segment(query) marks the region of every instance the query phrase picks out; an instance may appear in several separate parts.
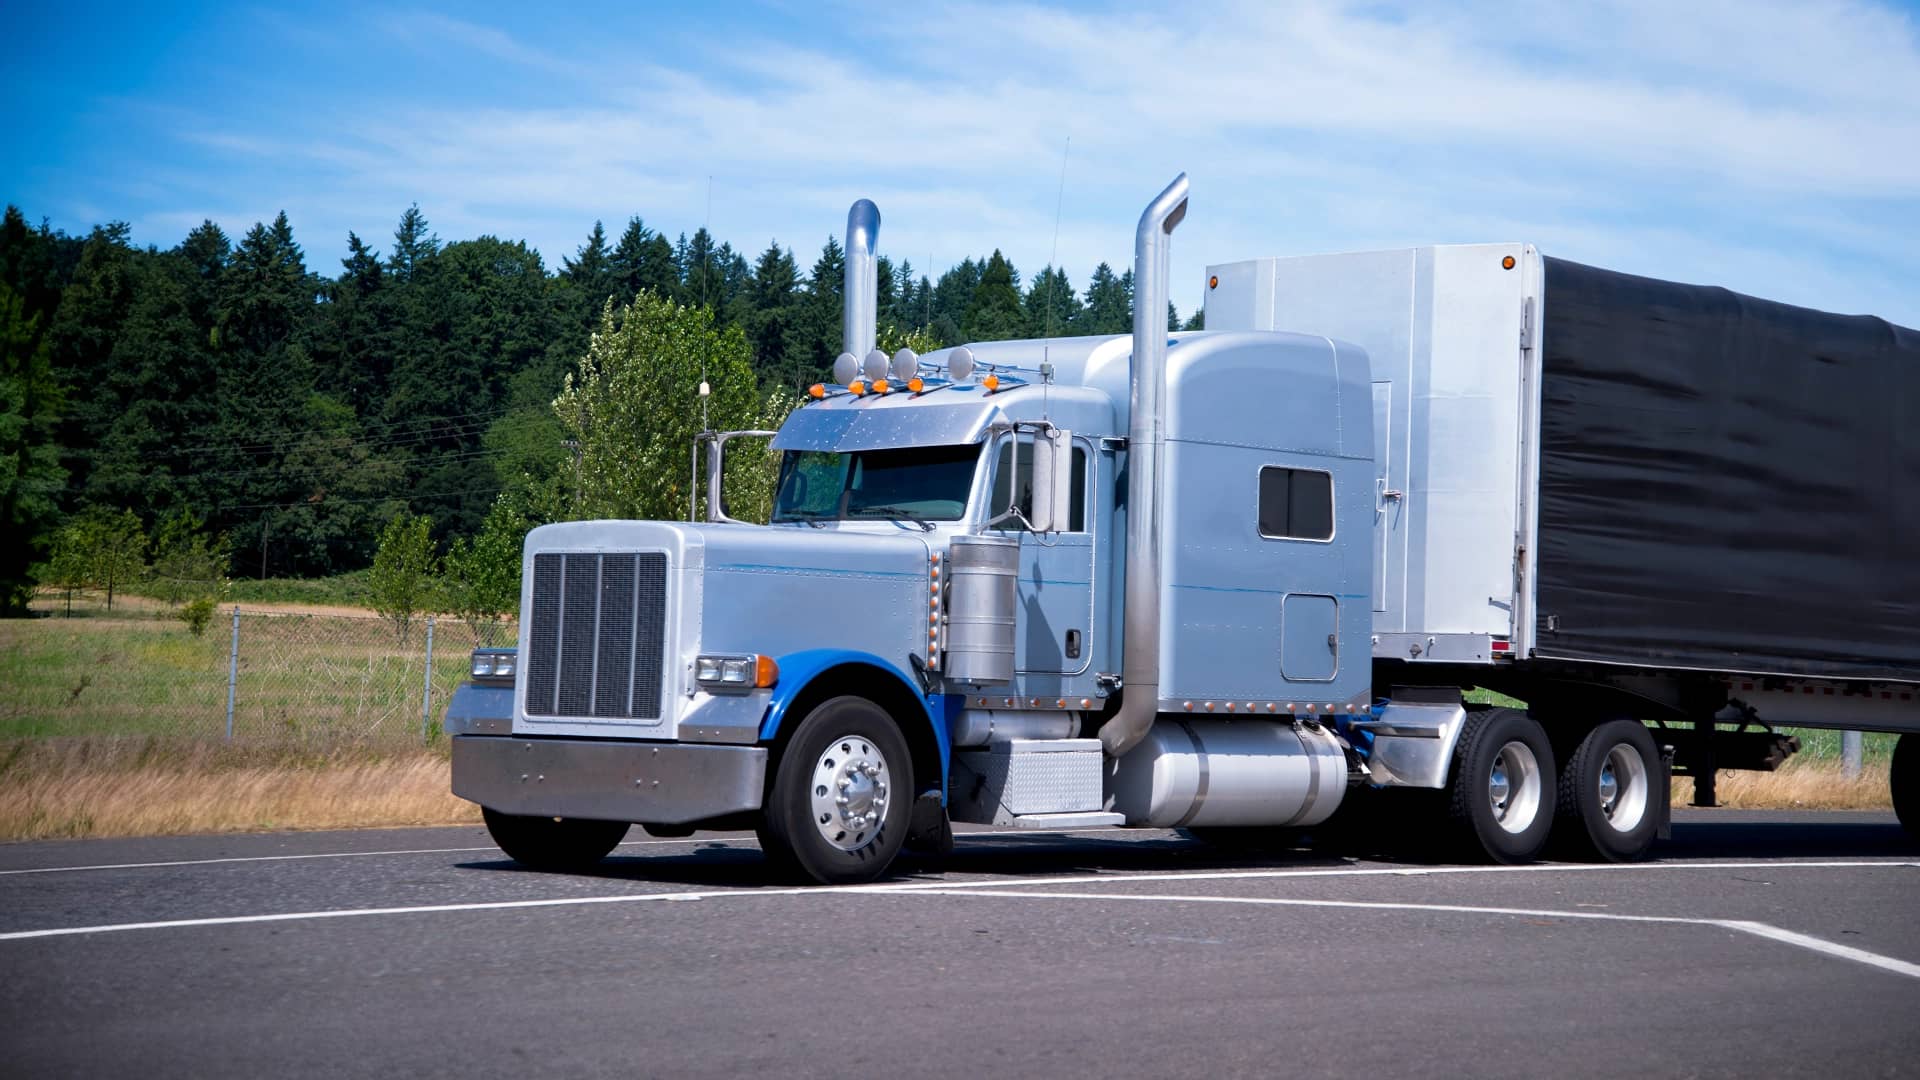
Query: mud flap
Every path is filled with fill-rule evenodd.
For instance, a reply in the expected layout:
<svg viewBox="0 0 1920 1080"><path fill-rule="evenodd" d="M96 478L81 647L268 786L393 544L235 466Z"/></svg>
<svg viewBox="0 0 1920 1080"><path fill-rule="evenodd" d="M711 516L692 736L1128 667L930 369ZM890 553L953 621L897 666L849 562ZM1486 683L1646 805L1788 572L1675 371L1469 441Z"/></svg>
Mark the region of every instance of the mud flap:
<svg viewBox="0 0 1920 1080"><path fill-rule="evenodd" d="M908 849L918 854L943 857L953 852L954 842L951 824L938 789L931 789L920 794L912 805L905 844Z"/></svg>

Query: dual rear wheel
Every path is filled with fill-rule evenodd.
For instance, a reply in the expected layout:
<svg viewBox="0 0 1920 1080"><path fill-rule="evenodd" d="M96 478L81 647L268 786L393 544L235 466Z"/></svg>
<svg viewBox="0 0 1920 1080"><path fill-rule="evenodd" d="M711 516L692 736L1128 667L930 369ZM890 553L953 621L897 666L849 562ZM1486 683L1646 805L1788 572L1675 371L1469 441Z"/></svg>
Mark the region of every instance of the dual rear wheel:
<svg viewBox="0 0 1920 1080"><path fill-rule="evenodd" d="M1561 762L1541 725L1522 710L1495 708L1471 711L1457 743L1447 800L1447 815L1459 853L1474 860L1517 865L1538 858L1551 839L1570 857L1608 861L1636 861L1647 856L1657 835L1667 789L1660 753L1643 724L1629 719L1610 720L1590 728Z"/></svg>

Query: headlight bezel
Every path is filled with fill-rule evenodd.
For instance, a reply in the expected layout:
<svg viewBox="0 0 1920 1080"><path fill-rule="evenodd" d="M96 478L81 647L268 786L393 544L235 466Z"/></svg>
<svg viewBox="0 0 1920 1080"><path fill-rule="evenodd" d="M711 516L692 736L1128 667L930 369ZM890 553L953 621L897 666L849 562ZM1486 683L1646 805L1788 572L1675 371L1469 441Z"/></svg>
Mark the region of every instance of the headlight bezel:
<svg viewBox="0 0 1920 1080"><path fill-rule="evenodd" d="M778 666L771 657L759 654L702 654L695 657L692 666L693 681L698 688L710 693L729 694L743 694L772 687L778 679Z"/></svg>

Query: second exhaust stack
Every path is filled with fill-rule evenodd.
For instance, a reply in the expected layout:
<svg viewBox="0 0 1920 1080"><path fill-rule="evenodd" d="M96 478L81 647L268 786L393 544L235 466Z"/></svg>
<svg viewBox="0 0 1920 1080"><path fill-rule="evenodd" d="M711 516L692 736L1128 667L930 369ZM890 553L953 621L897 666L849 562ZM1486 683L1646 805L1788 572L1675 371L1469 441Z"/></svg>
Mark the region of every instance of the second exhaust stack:
<svg viewBox="0 0 1920 1080"><path fill-rule="evenodd" d="M880 215L876 205L870 200L862 198L852 204L848 216L845 246L843 301L843 352L862 362L877 345L877 236L880 225Z"/></svg>

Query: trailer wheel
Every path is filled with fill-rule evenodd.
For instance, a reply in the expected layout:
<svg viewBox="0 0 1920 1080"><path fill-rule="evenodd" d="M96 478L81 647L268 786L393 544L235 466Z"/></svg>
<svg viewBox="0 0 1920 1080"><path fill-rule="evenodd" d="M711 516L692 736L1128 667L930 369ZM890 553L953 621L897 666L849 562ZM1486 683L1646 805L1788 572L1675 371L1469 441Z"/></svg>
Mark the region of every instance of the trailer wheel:
<svg viewBox="0 0 1920 1080"><path fill-rule="evenodd" d="M1660 781L1662 764L1659 750L1645 726L1636 720L1622 718L1598 724L1580 741L1561 770L1557 787L1555 836L1573 856L1610 862L1629 862L1645 859L1657 836L1665 787Z"/></svg>
<svg viewBox="0 0 1920 1080"><path fill-rule="evenodd" d="M580 871L597 864L621 842L629 830L628 823L585 819L514 815L483 807L483 817L491 838L510 858L532 869L551 871Z"/></svg>
<svg viewBox="0 0 1920 1080"><path fill-rule="evenodd" d="M1448 817L1456 842L1466 859L1511 864L1531 862L1545 846L1552 824L1554 762L1550 743L1542 727L1523 711L1495 708L1470 713L1456 746L1448 798Z"/></svg>
<svg viewBox="0 0 1920 1080"><path fill-rule="evenodd" d="M856 696L841 696L821 703L800 723L777 765L758 836L776 866L793 866L820 884L869 882L885 873L904 842L914 789L911 762L905 739L886 712L873 702Z"/></svg>
<svg viewBox="0 0 1920 1080"><path fill-rule="evenodd" d="M1897 817L1911 838L1920 841L1920 734L1909 733L1899 736L1891 759L1890 782L1892 800Z"/></svg>

